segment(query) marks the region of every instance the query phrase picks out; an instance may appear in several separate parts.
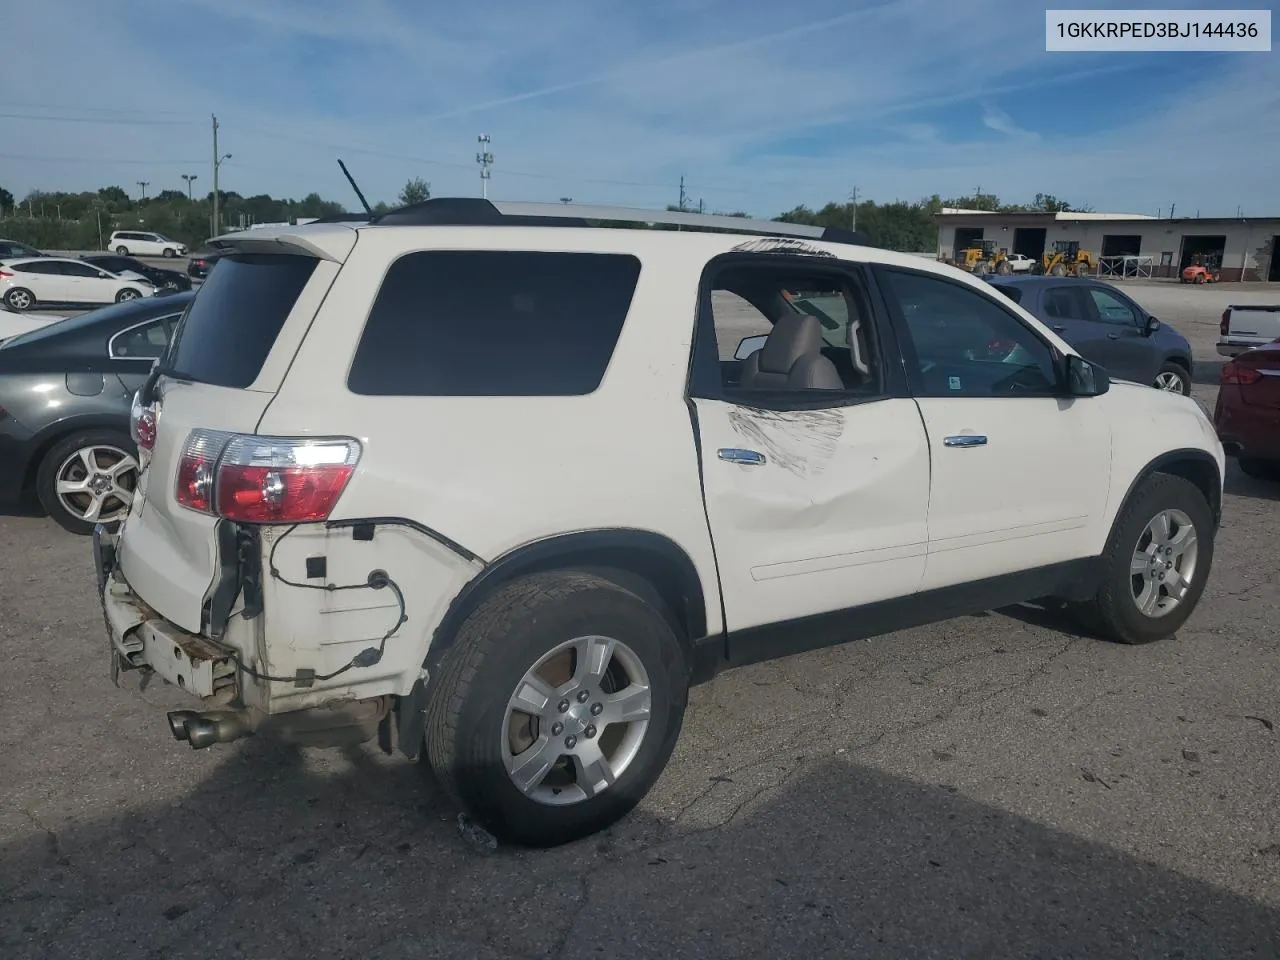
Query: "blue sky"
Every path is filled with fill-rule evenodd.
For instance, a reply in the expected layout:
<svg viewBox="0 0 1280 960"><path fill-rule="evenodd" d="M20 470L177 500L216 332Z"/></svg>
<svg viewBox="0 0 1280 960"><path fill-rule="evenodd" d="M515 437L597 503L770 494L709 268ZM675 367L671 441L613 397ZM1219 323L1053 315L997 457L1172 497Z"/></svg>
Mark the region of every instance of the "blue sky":
<svg viewBox="0 0 1280 960"><path fill-rule="evenodd" d="M0 74L0 185L20 196L29 190L86 189L114 182L130 190L184 189L181 173L197 173L196 190L211 189L209 114L219 116L225 190L300 197L311 191L356 206L334 158L342 156L371 200L392 200L408 176L427 178L436 195L478 196L477 134L492 136L494 197L659 206L676 201L681 174L693 203L772 216L795 205L859 196L883 201L971 193L978 187L1017 202L1043 191L1102 210L1154 213L1176 201L1178 213L1280 215L1280 61L1277 54L1069 54L1044 51L1044 6L1009 0L799 0L782 4L751 0L552 0L446 4L423 0L41 0L5 6ZM1202 1L1161 7L1232 8Z"/></svg>

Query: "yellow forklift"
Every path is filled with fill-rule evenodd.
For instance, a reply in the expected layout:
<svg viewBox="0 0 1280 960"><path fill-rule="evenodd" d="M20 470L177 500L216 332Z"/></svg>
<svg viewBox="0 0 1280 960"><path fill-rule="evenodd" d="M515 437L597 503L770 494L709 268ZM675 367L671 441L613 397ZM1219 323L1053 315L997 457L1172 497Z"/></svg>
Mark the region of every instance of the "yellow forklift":
<svg viewBox="0 0 1280 960"><path fill-rule="evenodd" d="M1090 251L1081 250L1078 241L1054 241L1052 252L1043 252L1037 273L1055 276L1084 276L1090 274L1096 274L1098 265L1096 260Z"/></svg>
<svg viewBox="0 0 1280 960"><path fill-rule="evenodd" d="M1012 272L1012 268L1007 259L1007 250L997 247L995 240L978 240L978 246L966 248L958 251L957 266L969 272L981 275L993 273L1008 274Z"/></svg>

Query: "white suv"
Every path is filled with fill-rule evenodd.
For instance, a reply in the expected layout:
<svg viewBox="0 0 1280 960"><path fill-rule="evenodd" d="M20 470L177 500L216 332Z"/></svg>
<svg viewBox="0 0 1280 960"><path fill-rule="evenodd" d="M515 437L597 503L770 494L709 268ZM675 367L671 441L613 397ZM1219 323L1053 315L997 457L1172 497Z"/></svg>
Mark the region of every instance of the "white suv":
<svg viewBox="0 0 1280 960"><path fill-rule="evenodd" d="M187 255L189 251L186 245L158 233L142 231L117 231L112 233L107 248L122 256L158 256L169 258Z"/></svg>
<svg viewBox="0 0 1280 960"><path fill-rule="evenodd" d="M1110 379L1021 308L958 269L865 245L853 234L789 224L603 208L435 199L378 217L243 231L216 240L225 255L191 305L133 409L145 469L120 532L95 531L94 549L115 674L156 675L193 695L192 710L169 714L172 735L198 749L256 731L320 744L377 736L384 750L425 757L452 798L501 838L544 846L587 835L625 815L659 777L680 731L689 688L726 668L1044 597L1067 601L1109 639L1136 644L1171 636L1193 611L1210 574L1225 456L1205 411L1192 399ZM624 220L683 229L612 229Z"/></svg>

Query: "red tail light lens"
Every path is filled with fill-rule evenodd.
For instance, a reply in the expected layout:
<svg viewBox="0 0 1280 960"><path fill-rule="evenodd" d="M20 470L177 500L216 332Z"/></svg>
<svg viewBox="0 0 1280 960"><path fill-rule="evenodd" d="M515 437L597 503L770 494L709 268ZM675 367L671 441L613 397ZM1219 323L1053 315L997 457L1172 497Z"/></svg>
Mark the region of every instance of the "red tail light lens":
<svg viewBox="0 0 1280 960"><path fill-rule="evenodd" d="M0 277L13 277L14 275L13 273L5 270L0 270Z"/></svg>
<svg viewBox="0 0 1280 960"><path fill-rule="evenodd" d="M1226 337L1229 332L1231 307L1229 307L1223 311L1220 321L1220 335Z"/></svg>
<svg viewBox="0 0 1280 960"><path fill-rule="evenodd" d="M331 513L353 473L361 452L358 441L347 438L294 438L220 434L210 431L193 431L179 465L176 498L184 506L239 522L270 524L305 523L325 520Z"/></svg>
<svg viewBox="0 0 1280 960"><path fill-rule="evenodd" d="M1229 384L1246 385L1255 383L1262 379L1262 374L1255 368L1239 364L1232 361L1224 364L1221 369L1221 384Z"/></svg>
<svg viewBox="0 0 1280 960"><path fill-rule="evenodd" d="M157 423L154 408L140 403L140 392L135 394L131 405L130 426L131 436L135 443L141 450L152 451L154 447Z"/></svg>
<svg viewBox="0 0 1280 960"><path fill-rule="evenodd" d="M175 496L179 504L190 509L207 513L213 513L214 470L219 455L234 435L223 432L203 430L195 430L189 436L177 469Z"/></svg>

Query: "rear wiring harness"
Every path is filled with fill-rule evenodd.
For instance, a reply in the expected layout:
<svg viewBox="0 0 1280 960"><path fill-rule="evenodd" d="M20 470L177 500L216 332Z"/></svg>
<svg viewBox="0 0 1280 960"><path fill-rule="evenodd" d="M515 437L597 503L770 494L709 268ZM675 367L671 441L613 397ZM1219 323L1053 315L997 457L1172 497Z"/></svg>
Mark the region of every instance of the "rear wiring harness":
<svg viewBox="0 0 1280 960"><path fill-rule="evenodd" d="M372 667L381 661L387 642L407 620L405 600L401 588L384 570L370 571L366 582L340 585L331 583L318 584L293 581L283 576L275 564L275 554L279 546L300 524L293 524L275 541L268 556L268 571L271 577L285 585L298 588L331 592L368 589L377 590L388 588L395 594L399 611L395 624L381 636L377 645L364 649L343 666L328 674L318 675L311 670L299 669L295 676L283 677L263 673L244 663L237 651L218 643L240 671L257 680L272 682L292 683L300 687L308 687L317 681L324 682L335 678L356 667Z"/></svg>

